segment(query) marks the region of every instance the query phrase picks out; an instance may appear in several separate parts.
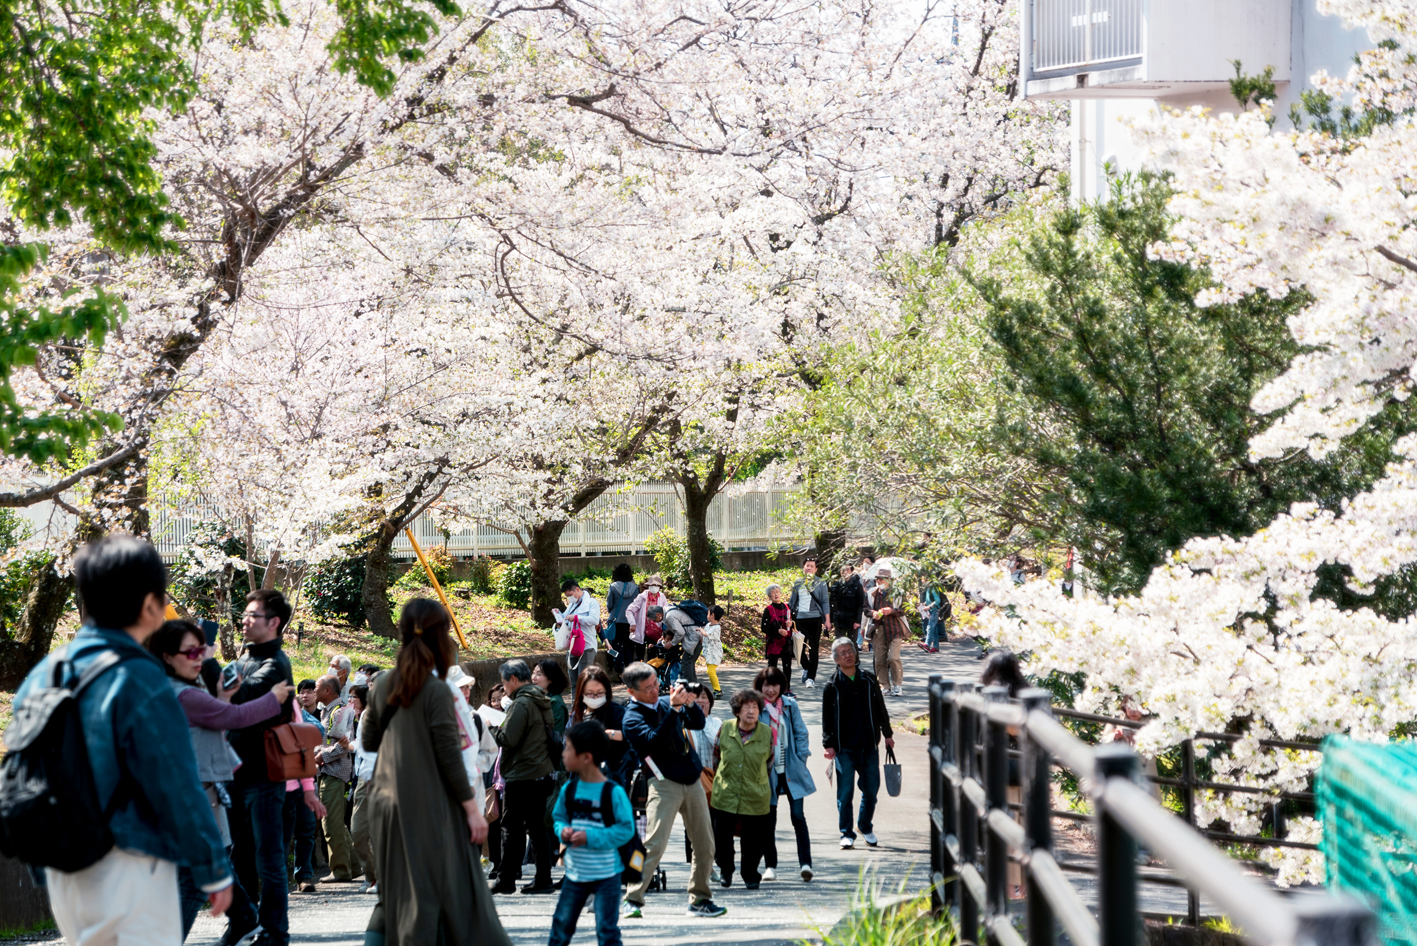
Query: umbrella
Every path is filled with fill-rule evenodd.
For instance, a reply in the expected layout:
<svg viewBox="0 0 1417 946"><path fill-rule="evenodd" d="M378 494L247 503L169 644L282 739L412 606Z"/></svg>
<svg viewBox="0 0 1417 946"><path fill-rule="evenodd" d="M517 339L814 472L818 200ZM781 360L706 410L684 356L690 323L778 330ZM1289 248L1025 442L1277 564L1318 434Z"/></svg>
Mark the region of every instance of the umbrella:
<svg viewBox="0 0 1417 946"><path fill-rule="evenodd" d="M888 567L892 572L894 579L898 581L916 567L916 563L901 557L886 557L878 560L863 571L861 576L863 581L875 580L879 569Z"/></svg>

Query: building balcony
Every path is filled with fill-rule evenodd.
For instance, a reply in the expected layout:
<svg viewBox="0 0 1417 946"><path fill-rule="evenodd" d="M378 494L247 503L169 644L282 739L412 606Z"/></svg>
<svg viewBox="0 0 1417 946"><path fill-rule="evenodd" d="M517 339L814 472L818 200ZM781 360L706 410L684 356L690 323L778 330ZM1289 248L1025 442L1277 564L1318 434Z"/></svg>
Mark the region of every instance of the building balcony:
<svg viewBox="0 0 1417 946"><path fill-rule="evenodd" d="M1130 98L1200 98L1227 89L1237 59L1251 75L1273 65L1276 83L1289 81L1292 0L1021 0L1021 87L1026 98L1045 99Z"/></svg>

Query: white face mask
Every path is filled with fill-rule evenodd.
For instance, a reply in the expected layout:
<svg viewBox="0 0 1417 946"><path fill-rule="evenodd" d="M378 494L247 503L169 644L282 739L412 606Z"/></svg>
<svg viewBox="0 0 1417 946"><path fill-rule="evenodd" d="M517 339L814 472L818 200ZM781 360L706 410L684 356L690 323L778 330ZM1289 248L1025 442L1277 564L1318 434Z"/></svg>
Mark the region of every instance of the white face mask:
<svg viewBox="0 0 1417 946"><path fill-rule="evenodd" d="M368 682L367 673L359 672L354 675L353 685L360 686L367 685Z"/></svg>
<svg viewBox="0 0 1417 946"><path fill-rule="evenodd" d="M607 701L607 697L603 696L597 696L593 697L585 697L584 702L587 707L592 710L598 709L605 705Z"/></svg>
<svg viewBox="0 0 1417 946"><path fill-rule="evenodd" d="M513 700L512 696L505 696L502 698L501 705L503 710L509 709L512 704Z"/></svg>

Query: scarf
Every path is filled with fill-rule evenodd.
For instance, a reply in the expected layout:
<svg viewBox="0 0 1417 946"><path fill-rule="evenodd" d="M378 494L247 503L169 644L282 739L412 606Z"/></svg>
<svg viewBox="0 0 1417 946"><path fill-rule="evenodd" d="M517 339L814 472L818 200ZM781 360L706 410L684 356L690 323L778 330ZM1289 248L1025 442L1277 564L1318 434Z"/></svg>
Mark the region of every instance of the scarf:
<svg viewBox="0 0 1417 946"><path fill-rule="evenodd" d="M785 712L785 708L781 696L774 702L765 702L765 713L768 719L771 736L771 747L774 767L781 769L785 764L785 760L782 756L785 749L785 741L780 744L779 731Z"/></svg>
<svg viewBox="0 0 1417 946"><path fill-rule="evenodd" d="M771 619L776 622L781 626L787 625L790 620L790 610L785 602L781 604L768 604Z"/></svg>

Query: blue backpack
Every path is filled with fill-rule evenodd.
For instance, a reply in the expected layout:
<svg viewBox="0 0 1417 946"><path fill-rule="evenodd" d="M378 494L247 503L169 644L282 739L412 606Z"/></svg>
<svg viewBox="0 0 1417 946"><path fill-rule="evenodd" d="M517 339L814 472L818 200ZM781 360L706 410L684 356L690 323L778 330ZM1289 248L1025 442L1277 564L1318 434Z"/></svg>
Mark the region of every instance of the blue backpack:
<svg viewBox="0 0 1417 946"><path fill-rule="evenodd" d="M676 607L690 616L693 624L699 627L706 626L709 622L709 609L704 603L690 599L679 602Z"/></svg>
<svg viewBox="0 0 1417 946"><path fill-rule="evenodd" d="M568 818L582 817L591 820L599 820L603 827L610 827L616 823L614 811L613 794L616 783L608 778L603 782L599 806L579 797L576 790L579 779L573 775L568 781L566 790L567 810ZM635 832L627 843L617 849L624 867L622 878L628 884L638 883L641 879L646 850L636 825Z"/></svg>

